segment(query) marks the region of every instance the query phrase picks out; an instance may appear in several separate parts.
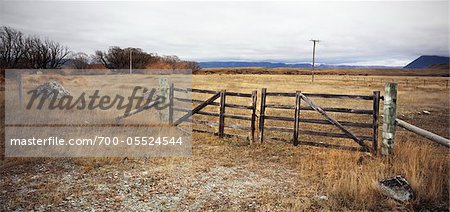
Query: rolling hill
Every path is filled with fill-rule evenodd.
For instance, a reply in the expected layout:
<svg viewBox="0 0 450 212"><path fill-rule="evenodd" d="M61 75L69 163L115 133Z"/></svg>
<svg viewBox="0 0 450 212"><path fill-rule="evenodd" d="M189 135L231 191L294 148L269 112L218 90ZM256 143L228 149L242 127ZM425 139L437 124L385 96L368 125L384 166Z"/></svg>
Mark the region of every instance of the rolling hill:
<svg viewBox="0 0 450 212"><path fill-rule="evenodd" d="M311 63L294 63L272 62L261 62L239 61L211 61L209 62L200 62L200 67L205 68L242 68L249 67L270 68L312 68ZM315 68L319 69L332 68L342 69L343 68L347 69L360 68L382 68L380 69L389 68L399 68L392 66L367 66L345 65L321 64L316 64Z"/></svg>

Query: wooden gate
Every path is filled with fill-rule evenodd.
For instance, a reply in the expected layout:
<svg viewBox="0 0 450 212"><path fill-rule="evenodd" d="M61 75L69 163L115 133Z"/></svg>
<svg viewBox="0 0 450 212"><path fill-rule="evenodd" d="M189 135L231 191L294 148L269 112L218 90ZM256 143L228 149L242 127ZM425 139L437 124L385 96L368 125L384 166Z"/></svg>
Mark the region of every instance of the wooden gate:
<svg viewBox="0 0 450 212"><path fill-rule="evenodd" d="M265 130L273 131L286 132L292 133L291 138L293 145L305 145L322 146L343 149L357 149L365 151L371 151L376 153L378 148L378 122L380 95L380 91L374 91L372 96L358 95L328 94L323 94L303 93L299 91L294 93L268 92L266 88L262 88L261 101L259 125L260 141L263 142L265 138ZM373 101L371 109L338 108L334 107L322 108L310 98L353 100ZM341 138L347 138L351 139L358 144L360 148L331 144L322 142L322 143L307 141L299 141L299 135L303 135L332 137ZM370 123L365 123L349 121L338 121L328 113L366 114L371 116ZM307 130L299 124L304 123L324 125L331 125L337 128L341 133L327 131ZM268 97L291 97L295 98L294 105L270 104L266 104ZM282 110L294 110L294 117L269 115L265 112L267 108ZM274 120L288 122L292 123L291 127L267 126L266 120ZM358 135L351 131L348 127L361 128L367 128L371 129L371 136L363 135ZM315 111L326 119L308 118L302 118L301 111ZM301 101L305 102L308 106L301 106ZM284 140L276 137L270 139L280 140ZM368 145L365 141L371 141L371 144Z"/></svg>
<svg viewBox="0 0 450 212"><path fill-rule="evenodd" d="M193 89L178 88L171 84L169 94L170 103L169 112L169 124L178 125L184 122L188 122L200 125L204 125L218 129L214 132L203 129L193 128L194 131L201 132L207 132L216 134L220 137L229 136L239 136L246 137L251 142L255 141L256 123L257 91L253 91L252 93L246 93L230 92L225 90L217 91L191 88ZM212 95L205 100L184 98L177 95L177 93L189 93L187 92L208 95ZM174 101L197 104L193 109L186 107L178 107L174 106ZM242 100L248 104L238 104L228 103L229 99L228 97L234 97L244 99ZM234 114L226 112L226 108L232 108L245 111L242 114ZM249 134L248 136L240 134L226 133L225 128L236 130ZM245 123L240 122L235 124L227 123L226 119L232 119L244 121ZM182 112L185 114L175 120L176 116L175 112ZM216 107L217 111L211 110L204 110L209 106ZM215 120L208 119L204 116L210 117ZM219 103L215 101L219 99ZM198 115L194 118L192 117Z"/></svg>

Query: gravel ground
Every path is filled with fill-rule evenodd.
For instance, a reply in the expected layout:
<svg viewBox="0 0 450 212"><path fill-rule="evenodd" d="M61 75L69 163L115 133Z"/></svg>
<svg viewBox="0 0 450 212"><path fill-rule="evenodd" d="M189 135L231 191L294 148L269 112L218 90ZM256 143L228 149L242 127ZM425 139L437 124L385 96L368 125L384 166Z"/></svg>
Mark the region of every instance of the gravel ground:
<svg viewBox="0 0 450 212"><path fill-rule="evenodd" d="M273 209L278 210L292 207L292 196L297 201L304 202L306 207L311 207L311 202L315 194L309 193L311 186L305 181L300 185L298 172L290 167L279 162L286 157L272 156L263 161L254 163L250 158L243 158L242 152L237 152L235 148L247 149L247 147L236 147L228 145L210 146L206 143L205 146L197 146L192 157L178 158L144 158L127 160L119 159L70 159L66 158L40 159L12 162L2 167L0 183L2 190L0 197L0 209L10 211L35 210L40 211L73 209L87 211L118 210L122 211L205 210L227 209L234 210L266 210ZM216 151L228 151L219 158ZM303 190L302 196L298 196L299 190Z"/></svg>

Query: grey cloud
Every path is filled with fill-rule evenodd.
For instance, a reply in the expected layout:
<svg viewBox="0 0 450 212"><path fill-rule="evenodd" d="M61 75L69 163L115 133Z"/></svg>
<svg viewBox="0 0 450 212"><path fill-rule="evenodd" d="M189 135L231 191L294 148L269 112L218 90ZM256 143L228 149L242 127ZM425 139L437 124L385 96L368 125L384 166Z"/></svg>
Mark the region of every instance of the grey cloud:
<svg viewBox="0 0 450 212"><path fill-rule="evenodd" d="M318 47L318 61L324 63L355 63L360 64L401 65L423 54L449 55L448 28L448 1L432 2L273 2L15 2L1 1L0 24L17 28L25 33L46 36L65 44L73 50L91 53L98 49L105 49L112 45L140 47L146 51L162 54L175 54L182 58L201 61L214 60L264 60L292 62L309 61L311 50L311 37L322 40Z"/></svg>

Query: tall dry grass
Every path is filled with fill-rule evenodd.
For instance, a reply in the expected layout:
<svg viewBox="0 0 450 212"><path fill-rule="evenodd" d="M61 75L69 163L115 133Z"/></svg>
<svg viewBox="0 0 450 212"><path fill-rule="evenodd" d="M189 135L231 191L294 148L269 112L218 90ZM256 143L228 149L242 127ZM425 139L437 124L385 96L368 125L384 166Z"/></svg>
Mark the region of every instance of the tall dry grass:
<svg viewBox="0 0 450 212"><path fill-rule="evenodd" d="M424 143L419 144L414 141L405 141L398 143L394 150L394 154L390 157L368 157L363 156L358 159L356 155L350 154L342 154L335 152L330 153L329 158L322 167L326 173L323 177L323 184L326 190L331 197L331 202L330 207L335 208L369 209L392 208L398 205L403 205L387 198L382 195L377 187L377 181L389 177L400 175L406 177L415 193L415 199L411 202L411 206L417 209L426 208L431 208L440 209L448 207L449 187L449 156L447 150L432 144Z"/></svg>

